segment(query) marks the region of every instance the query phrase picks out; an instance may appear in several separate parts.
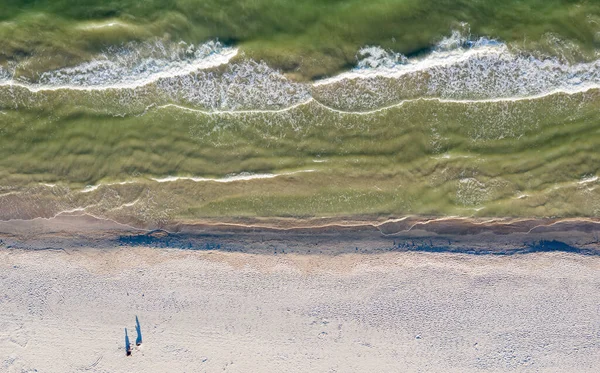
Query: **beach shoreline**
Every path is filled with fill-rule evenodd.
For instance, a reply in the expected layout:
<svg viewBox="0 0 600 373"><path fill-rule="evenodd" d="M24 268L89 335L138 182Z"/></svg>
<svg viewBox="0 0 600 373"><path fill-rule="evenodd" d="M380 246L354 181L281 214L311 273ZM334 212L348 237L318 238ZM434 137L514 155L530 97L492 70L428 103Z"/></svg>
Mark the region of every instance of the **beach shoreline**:
<svg viewBox="0 0 600 373"><path fill-rule="evenodd" d="M597 311L600 261L599 219L431 219L410 217L376 222L365 220L265 220L186 222L156 230L141 229L87 215L72 215L53 218L0 222L0 287L5 290L0 302L0 354L0 364L9 372L31 371L58 372L85 370L93 373L142 371L313 372L351 371L406 372L438 371L455 372L505 371L509 370L551 372L575 369L580 372L596 372L599 360ZM133 339L138 317L145 340L127 355L122 332L127 327Z"/></svg>
<svg viewBox="0 0 600 373"><path fill-rule="evenodd" d="M48 219L16 220L0 222L0 238L2 247L32 249L82 247L143 246L192 250L215 250L258 253L265 252L287 252L333 254L352 252L371 253L387 251L414 251L468 253L473 254L511 254L546 251L560 251L594 255L600 255L600 218L540 219L489 219L449 217L441 218L411 217L384 220L334 219L245 219L225 221L201 221L175 223L156 229L143 229L87 215L66 215Z"/></svg>

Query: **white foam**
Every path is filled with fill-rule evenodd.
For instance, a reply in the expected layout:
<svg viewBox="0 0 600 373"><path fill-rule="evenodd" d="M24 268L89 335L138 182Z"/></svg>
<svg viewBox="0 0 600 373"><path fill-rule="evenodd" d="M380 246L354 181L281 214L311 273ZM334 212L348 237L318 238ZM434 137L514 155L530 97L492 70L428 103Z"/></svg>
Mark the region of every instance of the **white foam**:
<svg viewBox="0 0 600 373"><path fill-rule="evenodd" d="M357 54L357 58L359 61L357 67L358 70L364 69L387 68L393 68L396 66L407 62L407 58L401 54L392 51L388 51L376 46L367 46L362 48L361 48Z"/></svg>
<svg viewBox="0 0 600 373"><path fill-rule="evenodd" d="M355 115L364 116L384 112L404 105L408 103L423 102L433 102L451 104L466 104L515 102L539 99L559 94L565 94L570 95L580 93L584 93L593 90L600 89L600 85L582 85L576 89L570 90L558 89L535 95L494 98L472 99L450 99L431 97L426 97L402 100L392 104L373 109L351 110L341 110L330 106L311 97L305 101L297 103L281 109L260 109L238 110L211 110L197 109L175 104L169 104L157 106L156 109L175 108L185 111L208 115L235 115L258 114L273 114L289 112L300 107L309 105L313 103L331 112L347 115Z"/></svg>
<svg viewBox="0 0 600 373"><path fill-rule="evenodd" d="M166 44L161 42L138 44L132 44L119 48L113 48L98 56L95 60L75 66L42 73L37 81L33 82L25 80L6 79L5 74L0 71L1 84L23 87L33 92L67 89L72 90L84 90L131 89L147 85L160 79L182 76L199 70L212 68L228 63L239 51L235 48L224 47L218 42L212 41L198 46L184 44Z"/></svg>
<svg viewBox="0 0 600 373"><path fill-rule="evenodd" d="M367 52L366 62L361 60L357 62L357 67L350 71L339 74L335 76L314 82L313 86L318 86L330 84L345 80L364 79L383 76L389 78L397 78L407 74L423 71L436 67L444 67L453 65L469 59L475 56L488 54L498 56L508 51L504 44L492 42L487 43L483 41L488 39L482 39L482 41L473 45L473 47L466 49L462 47L454 49L447 49L443 48L440 50L434 49L432 53L422 58L407 58L389 51L386 51L379 47L369 46L361 49L362 53ZM373 64L373 54L377 63Z"/></svg>
<svg viewBox="0 0 600 373"><path fill-rule="evenodd" d="M276 111L304 103L311 99L309 84L295 82L287 78L279 71L270 67L265 63L248 60L228 64L229 60L236 55L237 49L223 49L219 52L194 61L182 61L170 62L166 59L162 62L163 67L138 75L128 70L120 81L116 82L116 73L110 73L108 77L104 74L103 67L99 69L99 64L112 65L112 61L102 60L94 62L87 72L87 66L65 69L69 72L51 72L52 80L48 81L45 74L37 84L16 81L12 79L5 80L4 85L20 86L33 92L64 90L89 91L108 91L89 99L81 93L85 105L94 102L112 113L126 114L128 110L139 111L140 107L165 106L179 106L206 112L227 112ZM210 68L222 64L227 64L225 68L216 71ZM22 102L13 102L14 106L24 106ZM82 73L71 73L74 68ZM7 95L8 100L12 95Z"/></svg>
<svg viewBox="0 0 600 373"><path fill-rule="evenodd" d="M9 191L11 192L2 193L1 192L0 197L3 197L13 195L18 195L22 193L15 191Z"/></svg>
<svg viewBox="0 0 600 373"><path fill-rule="evenodd" d="M282 113L287 112L299 107L307 105L314 101L314 99L310 98L305 101L293 104L293 105L279 109L259 109L237 110L224 110L212 109L214 110L197 109L175 104L169 104L158 106L157 109L176 108L182 110L201 114L210 115L233 115L256 114L261 114Z"/></svg>
<svg viewBox="0 0 600 373"><path fill-rule="evenodd" d="M98 189L102 186L121 185L123 185L135 183L135 181L121 181L123 182L106 183L102 183L94 185L88 185L79 192L84 193L89 193L94 191Z"/></svg>
<svg viewBox="0 0 600 373"><path fill-rule="evenodd" d="M152 178L152 180L160 183L177 181L186 180L197 182L210 182L227 183L241 181L245 181L259 179L267 179L274 178L279 176L283 176L292 175L300 173L314 172L314 170L302 170L300 171L290 172L278 174L257 174L244 172L223 177L224 178L215 178L193 177L180 177L170 176L162 178Z"/></svg>
<svg viewBox="0 0 600 373"><path fill-rule="evenodd" d="M117 26L123 27L127 27L127 25L123 23L116 21L110 21L112 22L100 23L90 23L83 26L81 28L85 30L91 30L98 29L109 28Z"/></svg>
<svg viewBox="0 0 600 373"><path fill-rule="evenodd" d="M82 188L81 193L88 193L97 190L101 185L99 184L97 185L87 185L83 190Z"/></svg>
<svg viewBox="0 0 600 373"><path fill-rule="evenodd" d="M562 92L570 94L600 88L600 61L585 63L570 64L562 61L558 58L537 58L533 56L511 51L508 46L497 41L483 38L476 41L471 41L455 32L452 37L443 40L428 54L422 57L403 58L391 52L375 47L368 47L366 60L359 61L355 69L330 78L317 81L313 85L320 100L337 108L358 107L371 108L385 106L400 100L422 97L463 100L495 99L537 97L542 97L550 93Z"/></svg>
<svg viewBox="0 0 600 373"><path fill-rule="evenodd" d="M52 218L55 218L61 215L65 214L69 214L79 212L85 212L86 210L89 206L85 207L78 207L70 209L60 211L55 214Z"/></svg>
<svg viewBox="0 0 600 373"><path fill-rule="evenodd" d="M597 176L593 176L585 178L584 178L577 183L581 185L591 183L598 181L599 177Z"/></svg>
<svg viewBox="0 0 600 373"><path fill-rule="evenodd" d="M587 63L569 64L554 58L541 59L511 51L504 43L483 38L474 41L459 32L453 32L451 36L440 41L430 54L419 57L407 58L401 54L374 46L367 46L358 51L356 69L311 84L295 82L265 63L248 60L230 63L239 50L226 47L217 42L209 42L196 47L185 43L173 44L159 42L131 45L107 51L92 62L73 67L43 73L37 81L30 82L13 78L9 71L0 67L0 85L21 86L35 92L61 89L91 91L114 89L124 89L119 93L107 92L103 99L83 101L86 106L92 101L122 115L148 106L177 108L216 115L284 112L314 102L333 112L344 114L369 115L402 105L407 102L419 100L437 100L444 103L469 103L504 102L537 99L560 93L574 94L600 88L600 60ZM218 71L210 69L223 64L228 65ZM15 107L25 105L15 101Z"/></svg>
<svg viewBox="0 0 600 373"><path fill-rule="evenodd" d="M7 70L1 66L0 67L0 85L3 85L10 81L12 77L12 74Z"/></svg>
<svg viewBox="0 0 600 373"><path fill-rule="evenodd" d="M188 105L205 108L209 111L237 111L260 110L276 110L289 107L306 101L310 98L309 87L305 84L294 82L288 79L278 71L269 67L264 62L244 61L239 63L229 64L223 72L202 71L180 76L176 78L162 79L157 83L158 90L167 95L169 100Z"/></svg>

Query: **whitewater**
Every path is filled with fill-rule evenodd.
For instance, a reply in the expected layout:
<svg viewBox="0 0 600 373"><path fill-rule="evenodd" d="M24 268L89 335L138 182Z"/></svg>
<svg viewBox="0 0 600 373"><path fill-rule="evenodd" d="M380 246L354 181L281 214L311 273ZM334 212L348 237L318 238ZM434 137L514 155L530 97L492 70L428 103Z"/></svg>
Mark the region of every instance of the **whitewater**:
<svg viewBox="0 0 600 373"><path fill-rule="evenodd" d="M71 91L82 91L74 94L82 96L95 94L118 97L120 105L127 109L127 104L147 103L146 107L172 107L212 114L281 112L314 102L329 110L344 113L367 114L398 106L413 100L434 100L445 103L466 103L532 100L558 94L576 94L600 88L600 60L572 64L555 57L540 58L523 52L512 51L505 43L485 38L472 40L457 32L435 44L430 52L422 56L409 57L374 46L367 46L358 51L356 67L334 76L307 83L295 81L262 61L252 61L240 55L239 48L227 47L214 40L197 46L180 43L171 44L164 42L133 44L108 50L93 61L76 66L41 73L36 80L15 77L15 69L0 68L0 102L7 106L28 106L23 99L23 93L15 94L14 89L24 89L34 96L29 101L36 101L36 95L52 95L56 90L69 97Z"/></svg>

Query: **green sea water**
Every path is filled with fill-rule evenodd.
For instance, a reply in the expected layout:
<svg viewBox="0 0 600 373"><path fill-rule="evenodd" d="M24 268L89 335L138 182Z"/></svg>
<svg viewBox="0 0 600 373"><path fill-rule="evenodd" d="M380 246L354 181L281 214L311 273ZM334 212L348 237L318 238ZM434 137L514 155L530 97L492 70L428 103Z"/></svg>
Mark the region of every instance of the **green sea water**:
<svg viewBox="0 0 600 373"><path fill-rule="evenodd" d="M173 1L93 0L80 1L66 0L3 0L0 12L0 61L31 60L33 73L39 68L60 66L89 58L106 47L130 41L157 38L194 43L215 39L241 46L248 56L256 60L267 59L271 66L290 72L296 72L299 78L307 79L332 74L355 65L356 50L365 45L376 45L409 55L425 52L443 36L467 23L475 35L497 38L517 47L539 50L572 58L593 57L599 44L600 3L593 1L537 0L478 1L466 0L376 0L370 1L332 0L177 0ZM112 23L113 27L97 27Z"/></svg>
<svg viewBox="0 0 600 373"><path fill-rule="evenodd" d="M50 217L63 213L86 213L142 226L161 226L175 221L248 217L380 217L414 215L441 216L595 217L600 215L600 60L600 2L584 1L340 1L10 1L0 1L0 219Z"/></svg>

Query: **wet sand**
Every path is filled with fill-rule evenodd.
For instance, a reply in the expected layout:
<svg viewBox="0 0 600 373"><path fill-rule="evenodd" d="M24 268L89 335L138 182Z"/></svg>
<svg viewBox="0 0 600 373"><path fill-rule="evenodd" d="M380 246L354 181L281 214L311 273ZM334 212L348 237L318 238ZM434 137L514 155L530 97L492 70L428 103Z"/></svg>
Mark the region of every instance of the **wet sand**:
<svg viewBox="0 0 600 373"><path fill-rule="evenodd" d="M43 219L0 221L0 246L10 248L33 249L58 249L86 247L104 248L119 246L141 246L195 250L212 250L264 254L278 253L322 254L399 252L412 251L507 255L511 254L554 251L596 255L600 254L600 218L560 219L504 219L408 217L398 219L372 220L357 217L346 219L279 219L275 220L257 219L244 219L224 221L184 221L167 225L159 229L143 229L88 215L63 215L52 219Z"/></svg>

